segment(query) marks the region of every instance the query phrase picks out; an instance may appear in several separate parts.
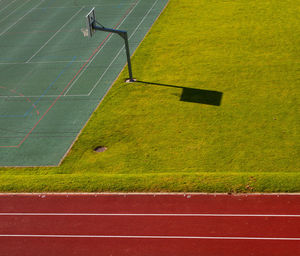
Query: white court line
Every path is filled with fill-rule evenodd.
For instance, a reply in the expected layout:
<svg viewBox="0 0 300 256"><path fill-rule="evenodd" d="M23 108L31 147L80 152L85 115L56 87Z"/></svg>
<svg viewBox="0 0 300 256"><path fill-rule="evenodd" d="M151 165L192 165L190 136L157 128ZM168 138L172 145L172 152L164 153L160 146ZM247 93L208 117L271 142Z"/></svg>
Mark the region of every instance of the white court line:
<svg viewBox="0 0 300 256"><path fill-rule="evenodd" d="M114 35L112 34L111 34L104 44L101 47L98 51L93 57L90 61L84 68L84 69L78 76L71 84L64 94L62 95L64 96L68 95L67 94L73 86L78 80L81 76L87 69L88 67L93 61L99 53L104 47L112 37ZM120 28L120 27L130 15L132 12L140 2L142 0L139 0L134 7L135 8L132 8L125 18L117 27L117 29ZM89 96L89 94L85 95L80 95L83 96Z"/></svg>
<svg viewBox="0 0 300 256"><path fill-rule="evenodd" d="M0 65L16 65L33 64L45 64L62 63L68 63L72 60L69 60L65 61L43 61L27 62L29 63L25 62L12 62L0 63ZM82 62L80 63L84 62L84 63L88 61L89 60L79 60L77 61L71 61L74 62Z"/></svg>
<svg viewBox="0 0 300 256"><path fill-rule="evenodd" d="M65 23L64 24L60 29L56 31L56 32L42 47L27 60L26 63L28 63L43 49L57 34L68 24L69 24L76 15L83 10L84 7L83 7L78 11Z"/></svg>
<svg viewBox="0 0 300 256"><path fill-rule="evenodd" d="M46 235L14 234L0 234L0 237L19 237L40 238L117 238L138 239L198 239L219 240L267 240L288 241L300 241L300 238L296 237L286 238L288 237L222 237L200 236L152 236L154 235L149 236L145 235L146 236L136 236L114 235Z"/></svg>
<svg viewBox="0 0 300 256"><path fill-rule="evenodd" d="M75 63L76 62L80 62L80 63L84 62L84 63L88 61L89 60L80 60L76 61L69 60L65 61L47 61L49 62L45 61L38 61L26 63L27 62L21 64L46 64L61 63L70 63L71 61Z"/></svg>
<svg viewBox="0 0 300 256"><path fill-rule="evenodd" d="M12 4L18 0L15 0L13 1L1 10L0 11L1 12L5 10L7 8Z"/></svg>
<svg viewBox="0 0 300 256"><path fill-rule="evenodd" d="M1 18L0 23L10 16L20 8L24 6L24 5L30 1L32 0L29 0L25 2L13 11L8 15L2 19Z"/></svg>
<svg viewBox="0 0 300 256"><path fill-rule="evenodd" d="M85 5L85 9L93 8L94 7L98 7L111 6L115 7L116 5L115 3L111 4L93 4L89 3L89 5ZM50 9L64 9L68 8L66 9L73 8L78 8L78 6L50 6L45 8ZM122 6L129 6L131 5L130 3L126 4L128 3L123 3ZM38 8L36 9L46 9L42 7Z"/></svg>
<svg viewBox="0 0 300 256"><path fill-rule="evenodd" d="M93 91L97 86L104 76L114 62L123 50L124 50L125 46L123 46L119 51L115 57L107 68L102 74L101 76L95 84L91 90L88 94L89 97ZM159 0L156 0L152 6L145 15L141 21L135 29L131 35L128 39L128 42L136 32L140 26L144 21L149 14L152 10L158 1Z"/></svg>
<svg viewBox="0 0 300 256"><path fill-rule="evenodd" d="M22 96L16 95L0 95L0 98L26 98L24 97L29 98L39 98L42 96L40 95L26 95ZM63 95L60 97L86 97L89 95ZM55 97L55 98L59 96L60 95L44 95L43 98L51 98Z"/></svg>
<svg viewBox="0 0 300 256"><path fill-rule="evenodd" d="M126 217L126 216L157 217L273 217L294 218L299 218L300 216L300 215L280 214L185 214L183 213L171 214L165 213L167 214L143 214L123 213L0 213L0 216L122 216Z"/></svg>
<svg viewBox="0 0 300 256"><path fill-rule="evenodd" d="M5 30L0 34L1 37L4 33L5 33L16 24L21 20L35 9L38 8L36 7L40 5L45 1L43 0L41 2L31 9L24 15L11 25Z"/></svg>
<svg viewBox="0 0 300 256"><path fill-rule="evenodd" d="M23 97L32 98L38 98L42 96L40 95L26 95L22 96L16 95L0 95L0 98L25 98ZM88 97L88 95L62 95L61 97L63 98L64 97ZM57 97L61 95L44 95L43 98L47 98L48 96L48 98Z"/></svg>

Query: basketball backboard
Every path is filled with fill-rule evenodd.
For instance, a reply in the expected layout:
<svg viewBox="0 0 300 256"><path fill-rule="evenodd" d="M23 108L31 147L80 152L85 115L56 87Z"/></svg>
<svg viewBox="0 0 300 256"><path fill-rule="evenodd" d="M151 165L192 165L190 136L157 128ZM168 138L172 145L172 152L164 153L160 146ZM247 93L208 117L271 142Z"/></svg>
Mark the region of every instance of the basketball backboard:
<svg viewBox="0 0 300 256"><path fill-rule="evenodd" d="M86 16L86 24L89 38L90 37L92 37L95 31L93 28L93 26L96 20L95 17L95 8L93 8Z"/></svg>

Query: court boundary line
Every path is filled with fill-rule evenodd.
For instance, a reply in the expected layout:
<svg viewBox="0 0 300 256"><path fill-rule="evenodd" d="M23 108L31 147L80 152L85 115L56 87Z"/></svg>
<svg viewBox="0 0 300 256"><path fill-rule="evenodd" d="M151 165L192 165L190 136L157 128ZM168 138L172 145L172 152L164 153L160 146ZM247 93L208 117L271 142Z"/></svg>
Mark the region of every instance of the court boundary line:
<svg viewBox="0 0 300 256"><path fill-rule="evenodd" d="M41 235L21 234L0 234L0 237L14 237L41 238L109 238L142 239L185 239L218 240L264 240L287 241L300 241L300 237L289 237L291 238L285 237L220 237L214 236L216 237L210 236L158 236L153 235L149 236L146 235L142 236L110 235Z"/></svg>
<svg viewBox="0 0 300 256"><path fill-rule="evenodd" d="M89 9L95 7L113 6L115 6L115 4L114 4L88 4L90 5L85 5L85 8ZM71 8L78 8L78 6L50 6L46 8L49 9L59 9L68 8L66 9ZM126 4L128 3L122 3L123 6L129 6L131 5L130 3ZM46 9L43 7L39 7L36 9Z"/></svg>
<svg viewBox="0 0 300 256"><path fill-rule="evenodd" d="M0 9L0 13L6 9L12 4L18 0L15 0L10 3L5 7L1 10Z"/></svg>
<svg viewBox="0 0 300 256"><path fill-rule="evenodd" d="M23 62L4 62L0 63L0 65L16 65L33 64L51 64L62 63L66 63L70 61L71 60L66 60L58 61L60 60L57 60L53 61L41 61L27 62L29 63ZM79 60L77 61L73 61L76 62L82 62L80 63L84 62L84 63L88 61L89 60Z"/></svg>
<svg viewBox="0 0 300 256"><path fill-rule="evenodd" d="M52 35L50 39L45 43L44 44L44 45L37 50L25 63L30 63L31 60L46 46L59 32L75 18L84 8L85 7L81 7L67 22L63 24L63 25L60 29L56 31L54 35Z"/></svg>
<svg viewBox="0 0 300 256"><path fill-rule="evenodd" d="M8 31L21 20L35 9L37 8L37 6L41 5L44 1L45 0L41 0L41 2L34 7L32 8L27 12L26 13L26 14L21 17L14 23L1 33L0 32L0 37ZM31 0L27 1L29 2Z"/></svg>
<svg viewBox="0 0 300 256"><path fill-rule="evenodd" d="M39 95L32 95L28 96L26 95L22 96L12 95L0 95L0 98L23 98L25 96L29 98L37 98L41 96ZM81 97L79 96L85 97L89 95L62 95L62 97L77 97L75 96L79 97ZM44 97L52 98L60 96L58 95L45 95Z"/></svg>
<svg viewBox="0 0 300 256"><path fill-rule="evenodd" d="M18 7L8 15L4 17L4 18L0 20L0 23L6 19L10 16L20 8L24 6L26 4L32 0L28 0L20 6Z"/></svg>

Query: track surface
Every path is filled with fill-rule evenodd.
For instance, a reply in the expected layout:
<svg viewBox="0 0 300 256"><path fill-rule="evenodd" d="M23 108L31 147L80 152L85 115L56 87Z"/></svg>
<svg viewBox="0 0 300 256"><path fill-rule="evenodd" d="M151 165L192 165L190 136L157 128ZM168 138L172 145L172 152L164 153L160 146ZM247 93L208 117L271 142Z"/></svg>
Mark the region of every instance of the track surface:
<svg viewBox="0 0 300 256"><path fill-rule="evenodd" d="M147 255L163 256L167 255L178 256L194 255L217 256L246 256L250 255L261 256L291 256L300 255L300 195L258 195L190 194L25 194L21 195L3 194L0 198L0 255L14 256L19 255L42 255L46 256L59 255L102 255L125 255L136 256Z"/></svg>

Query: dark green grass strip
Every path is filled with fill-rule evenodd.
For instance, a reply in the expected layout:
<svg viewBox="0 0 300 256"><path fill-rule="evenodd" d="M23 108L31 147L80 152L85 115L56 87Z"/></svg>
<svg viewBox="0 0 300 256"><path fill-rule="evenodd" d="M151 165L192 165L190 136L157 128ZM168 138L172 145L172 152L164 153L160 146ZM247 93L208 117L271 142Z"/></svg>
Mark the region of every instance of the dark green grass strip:
<svg viewBox="0 0 300 256"><path fill-rule="evenodd" d="M129 174L125 175L119 174L88 174L79 173L75 174L63 174L31 175L0 175L0 191L3 192L109 192L189 192L225 192L232 193L255 192L300 192L300 174L282 173L273 174L267 173L212 173L190 174L181 173L177 174L172 173L154 174Z"/></svg>

